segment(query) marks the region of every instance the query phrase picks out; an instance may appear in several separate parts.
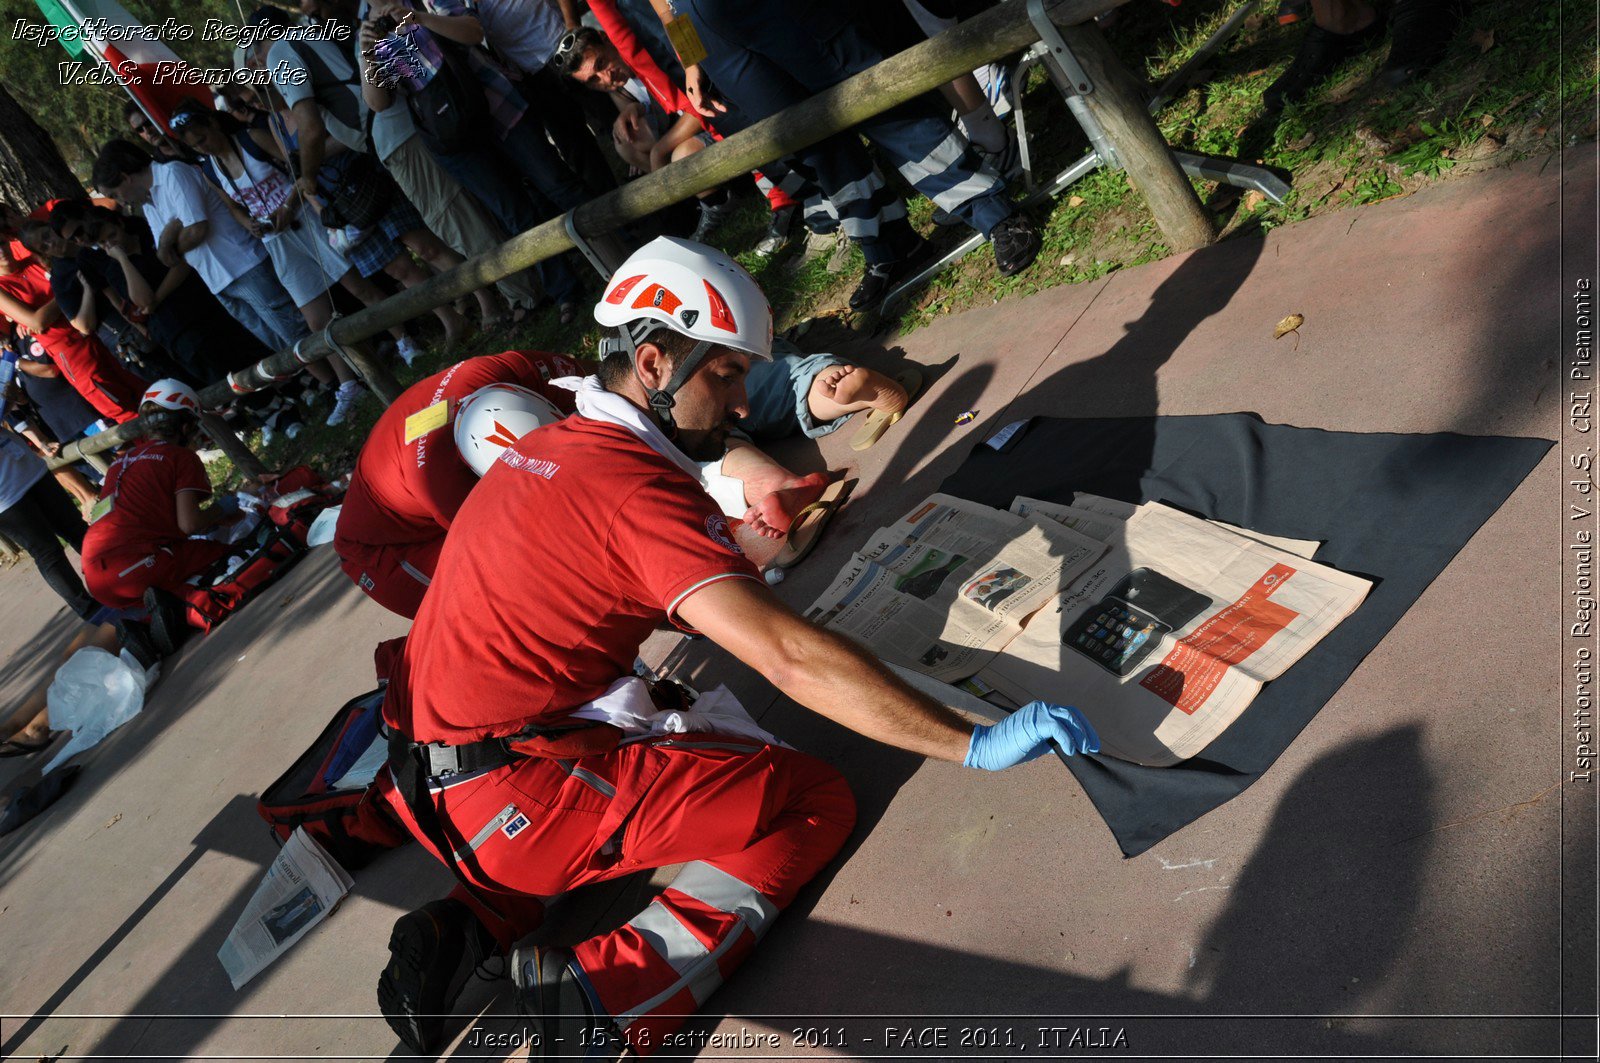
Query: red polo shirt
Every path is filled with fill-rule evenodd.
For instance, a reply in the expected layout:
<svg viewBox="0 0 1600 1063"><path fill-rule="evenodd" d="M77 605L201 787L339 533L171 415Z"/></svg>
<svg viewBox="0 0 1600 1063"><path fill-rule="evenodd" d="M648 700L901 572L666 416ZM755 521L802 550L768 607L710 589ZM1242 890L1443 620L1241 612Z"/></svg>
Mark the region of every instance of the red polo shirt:
<svg viewBox="0 0 1600 1063"><path fill-rule="evenodd" d="M101 498L111 500L111 510L93 523L85 534L85 554L109 554L131 550L146 552L155 547L188 538L177 523L176 496L181 491L195 491L206 497L213 492L203 463L193 451L181 446L157 440L140 441L113 462L107 472Z"/></svg>
<svg viewBox="0 0 1600 1063"><path fill-rule="evenodd" d="M386 719L417 741L460 744L514 733L530 722L554 723L628 673L644 639L698 589L727 578L760 579L756 569L736 547L722 511L693 478L624 428L575 416L530 433L502 455L461 507L391 683L385 706Z"/></svg>
<svg viewBox="0 0 1600 1063"><path fill-rule="evenodd" d="M582 375L583 370L575 361L559 355L528 351L510 351L462 361L409 387L379 418L362 449L338 521L335 548L343 557L354 544L385 546L430 541L441 536L478 480L453 443L453 415L458 402L484 386L499 383L517 384L538 392L565 414L574 410L572 392L548 384L557 377ZM406 422L410 417L441 402L447 402L450 418L444 425L408 441Z"/></svg>

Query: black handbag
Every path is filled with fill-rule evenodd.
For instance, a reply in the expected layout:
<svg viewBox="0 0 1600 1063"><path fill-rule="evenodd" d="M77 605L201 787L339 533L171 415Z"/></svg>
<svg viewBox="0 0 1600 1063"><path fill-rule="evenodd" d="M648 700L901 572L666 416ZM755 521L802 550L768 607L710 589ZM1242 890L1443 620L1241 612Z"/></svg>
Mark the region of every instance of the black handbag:
<svg viewBox="0 0 1600 1063"><path fill-rule="evenodd" d="M452 154L464 151L481 141L492 129L492 116L482 85L473 71L465 49L453 43L439 38L436 33L435 38L441 52L442 64L423 88L407 94L407 103L417 126L429 147L438 152Z"/></svg>
<svg viewBox="0 0 1600 1063"><path fill-rule="evenodd" d="M318 189L323 201L321 219L324 225L333 229L352 227L360 231L371 227L387 213L399 190L392 177L374 155L367 152L347 151L325 161L318 172Z"/></svg>

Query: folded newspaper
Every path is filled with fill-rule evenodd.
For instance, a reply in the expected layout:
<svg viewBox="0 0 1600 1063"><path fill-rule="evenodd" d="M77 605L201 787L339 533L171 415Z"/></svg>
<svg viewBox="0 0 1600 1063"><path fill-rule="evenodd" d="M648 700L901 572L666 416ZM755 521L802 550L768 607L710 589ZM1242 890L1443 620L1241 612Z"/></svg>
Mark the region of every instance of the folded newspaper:
<svg viewBox="0 0 1600 1063"><path fill-rule="evenodd" d="M236 990L294 945L308 930L326 917L352 888L353 880L305 830L297 828L277 856L217 955Z"/></svg>
<svg viewBox="0 0 1600 1063"><path fill-rule="evenodd" d="M1019 496L1007 513L942 495L932 496L857 553L806 615L863 641L885 660L977 692L1009 708L1037 699L1077 706L1094 723L1106 754L1150 766L1168 766L1198 754L1244 711L1262 684L1284 673L1363 601L1371 583L1309 560L1318 543L1274 537L1198 518L1156 502L1139 506L1080 493L1070 507Z"/></svg>
<svg viewBox="0 0 1600 1063"><path fill-rule="evenodd" d="M1022 620L1055 597L1104 552L1106 545L1057 523L1008 513L936 493L890 528L882 529L851 560L806 615L814 621L851 634L877 651L879 656L949 683L972 675L1022 632Z"/></svg>

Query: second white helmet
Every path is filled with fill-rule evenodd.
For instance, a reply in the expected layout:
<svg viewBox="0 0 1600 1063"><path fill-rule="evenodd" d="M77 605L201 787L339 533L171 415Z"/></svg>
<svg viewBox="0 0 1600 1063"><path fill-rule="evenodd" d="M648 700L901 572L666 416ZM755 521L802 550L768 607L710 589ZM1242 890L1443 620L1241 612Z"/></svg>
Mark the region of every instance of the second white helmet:
<svg viewBox="0 0 1600 1063"><path fill-rule="evenodd" d="M166 410L176 410L200 417L200 395L195 394L195 389L179 379L164 376L145 389L138 402L141 406L148 402Z"/></svg>
<svg viewBox="0 0 1600 1063"><path fill-rule="evenodd" d="M174 378L162 378L150 385L141 397L140 405L151 404L168 410L190 413L198 417L203 410L197 394L192 387Z"/></svg>
<svg viewBox="0 0 1600 1063"><path fill-rule="evenodd" d="M479 477L483 476L504 450L529 432L562 419L562 413L544 397L527 388L512 384L499 383L480 388L463 400L457 410L454 425L454 440L463 459Z"/></svg>

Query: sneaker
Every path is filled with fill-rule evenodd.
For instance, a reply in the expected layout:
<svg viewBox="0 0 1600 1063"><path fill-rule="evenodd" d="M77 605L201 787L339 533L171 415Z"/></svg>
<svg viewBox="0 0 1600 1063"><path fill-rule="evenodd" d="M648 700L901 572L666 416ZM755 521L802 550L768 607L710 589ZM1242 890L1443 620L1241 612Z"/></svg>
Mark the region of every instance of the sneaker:
<svg viewBox="0 0 1600 1063"><path fill-rule="evenodd" d="M396 341L395 348L396 353L409 368L415 360L422 352L416 341L409 336L402 336Z"/></svg>
<svg viewBox="0 0 1600 1063"><path fill-rule="evenodd" d="M511 975L515 988L515 1000L519 1013L537 1028L539 1051L535 1058L557 1059L618 1060L627 1043L610 1017L597 1009L583 988L573 955L569 949L545 946L516 946L511 953Z"/></svg>
<svg viewBox="0 0 1600 1063"><path fill-rule="evenodd" d="M755 252L764 257L775 256L788 247L795 239L799 232L800 207L795 203L773 210L767 233L755 246Z"/></svg>
<svg viewBox="0 0 1600 1063"><path fill-rule="evenodd" d="M1313 23L1308 29L1294 60L1281 76L1263 92L1263 104L1267 112L1276 113L1288 105L1304 99L1315 85L1327 78L1343 61L1374 45L1382 38L1384 27L1382 19L1375 19L1371 25L1354 33L1342 34L1333 33Z"/></svg>
<svg viewBox="0 0 1600 1063"><path fill-rule="evenodd" d="M366 394L366 390L358 381L350 380L340 385L336 393L335 406L324 423L329 426L336 426L343 423L348 417L361 397Z"/></svg>
<svg viewBox="0 0 1600 1063"><path fill-rule="evenodd" d="M495 951L495 945L487 930L463 903L449 898L435 901L398 919L389 940L390 960L381 975L376 991L379 1007L389 1025L409 1049L418 1054L432 1054L444 1038L449 1012L475 967Z"/></svg>
<svg viewBox="0 0 1600 1063"><path fill-rule="evenodd" d="M996 225L990 235L998 272L1003 276L1013 276L1028 268L1035 260L1042 246L1042 238L1036 225L1021 211L1013 213Z"/></svg>
<svg viewBox="0 0 1600 1063"><path fill-rule="evenodd" d="M1378 74L1379 81L1389 88L1397 88L1435 66L1444 58L1450 41L1465 14L1465 0L1399 0L1390 16L1391 41L1390 52Z"/></svg>
<svg viewBox="0 0 1600 1063"><path fill-rule="evenodd" d="M690 239L694 242L705 243L709 241L714 231L729 217L734 213L735 205L732 196L724 193L723 202L714 206L707 198L698 200L699 221Z"/></svg>
<svg viewBox="0 0 1600 1063"><path fill-rule="evenodd" d="M1310 0L1280 0L1277 16L1277 21L1284 26L1311 17L1311 7Z"/></svg>
<svg viewBox="0 0 1600 1063"><path fill-rule="evenodd" d="M144 592L143 603L149 614L149 633L154 648L161 657L168 657L175 653L189 630L185 617L186 609L182 601L169 592L151 586Z"/></svg>

